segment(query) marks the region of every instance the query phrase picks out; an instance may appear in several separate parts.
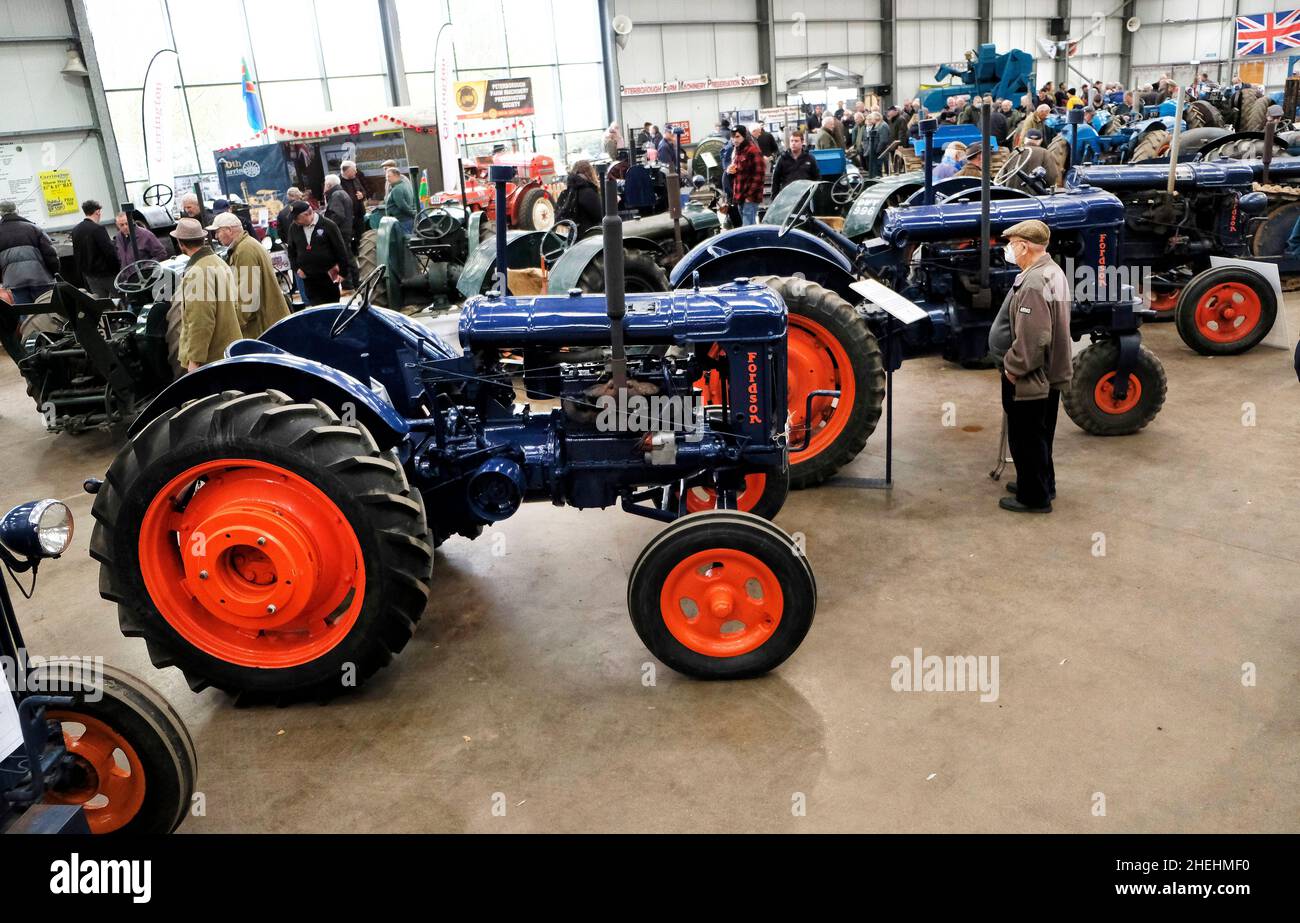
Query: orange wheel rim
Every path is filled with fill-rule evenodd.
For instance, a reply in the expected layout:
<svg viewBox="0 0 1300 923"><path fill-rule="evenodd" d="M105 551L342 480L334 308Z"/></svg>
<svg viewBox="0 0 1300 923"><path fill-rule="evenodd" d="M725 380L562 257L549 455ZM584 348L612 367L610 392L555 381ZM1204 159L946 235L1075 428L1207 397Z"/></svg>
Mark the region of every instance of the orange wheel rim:
<svg viewBox="0 0 1300 923"><path fill-rule="evenodd" d="M154 498L142 519L139 542L140 570L149 595L170 627L201 651L228 663L260 668L286 668L310 662L336 646L354 626L365 596L365 567L358 538L341 511L322 491L294 472L266 462L247 459L220 459L194 466L171 480Z"/></svg>
<svg viewBox="0 0 1300 923"><path fill-rule="evenodd" d="M1181 289L1176 289L1171 291L1159 294L1153 294L1151 301L1151 308L1158 312L1167 312L1175 309L1181 293Z"/></svg>
<svg viewBox="0 0 1300 923"><path fill-rule="evenodd" d="M782 618L783 598L779 583L772 569L751 554L733 549L709 549L690 555L675 566L664 581L660 596L661 613L667 627L674 638L692 651L712 657L735 657L756 650L772 636Z"/></svg>
<svg viewBox="0 0 1300 923"><path fill-rule="evenodd" d="M92 834L104 834L118 830L131 821L142 807L146 792L146 779L143 765L131 744L120 734L99 719L72 712L49 710L46 717L62 723L65 746L75 760L78 779L71 787L47 791L46 803L82 805Z"/></svg>
<svg viewBox="0 0 1300 923"><path fill-rule="evenodd" d="M736 495L736 505L739 510L749 512L754 509L762 495L766 484L766 473L753 473L746 475L743 488ZM688 489L685 496L685 503L688 513L717 509L717 492L713 487L697 486Z"/></svg>
<svg viewBox="0 0 1300 923"><path fill-rule="evenodd" d="M1115 374L1112 370L1099 380L1095 388L1094 397L1096 405L1105 413L1117 415L1127 413L1137 406L1141 398L1142 388L1139 379L1134 375L1130 373L1127 393L1123 400L1117 400L1114 395L1114 378Z"/></svg>
<svg viewBox="0 0 1300 923"><path fill-rule="evenodd" d="M790 314L788 320L788 384L789 436L792 446L808 442L801 450L790 452L791 464L806 462L828 448L845 429L855 398L855 381L847 352L836 338L823 326L801 315ZM815 390L839 390L839 399L822 397L814 399L808 414L807 395Z"/></svg>
<svg viewBox="0 0 1300 923"><path fill-rule="evenodd" d="M1205 339L1218 343L1232 343L1244 339L1259 325L1262 315L1262 302L1257 292L1249 286L1238 282L1228 282L1214 286L1203 294L1195 309L1195 325Z"/></svg>

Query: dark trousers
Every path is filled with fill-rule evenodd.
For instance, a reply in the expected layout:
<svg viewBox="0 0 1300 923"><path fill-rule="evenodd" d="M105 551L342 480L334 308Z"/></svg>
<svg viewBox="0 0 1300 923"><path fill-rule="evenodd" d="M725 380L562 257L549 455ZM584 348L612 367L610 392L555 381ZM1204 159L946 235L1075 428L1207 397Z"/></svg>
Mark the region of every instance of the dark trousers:
<svg viewBox="0 0 1300 923"><path fill-rule="evenodd" d="M1008 444L1017 472L1017 499L1026 506L1039 507L1047 505L1056 489L1053 455L1053 444L1060 400L1060 391L1053 387L1045 399L1015 401L1015 387L1003 374L1001 378L1002 386L1002 402L1008 423Z"/></svg>
<svg viewBox="0 0 1300 923"><path fill-rule="evenodd" d="M313 306L317 305L338 303L340 299L340 292L339 285L333 281L328 273L307 273L302 281L305 289L308 303Z"/></svg>

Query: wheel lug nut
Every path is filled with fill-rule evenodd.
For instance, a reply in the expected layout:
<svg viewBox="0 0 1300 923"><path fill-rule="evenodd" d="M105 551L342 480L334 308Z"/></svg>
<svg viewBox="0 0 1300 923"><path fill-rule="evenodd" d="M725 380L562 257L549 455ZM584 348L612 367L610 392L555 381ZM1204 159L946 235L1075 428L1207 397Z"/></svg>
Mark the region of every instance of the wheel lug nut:
<svg viewBox="0 0 1300 923"><path fill-rule="evenodd" d="M209 576L208 572L205 570L201 570L198 575L200 580L207 580Z"/></svg>
<svg viewBox="0 0 1300 923"><path fill-rule="evenodd" d="M257 545L262 546L266 544L266 537L259 537L257 540Z"/></svg>
<svg viewBox="0 0 1300 923"><path fill-rule="evenodd" d="M274 614L278 608L274 604L269 604L266 608L267 614Z"/></svg>

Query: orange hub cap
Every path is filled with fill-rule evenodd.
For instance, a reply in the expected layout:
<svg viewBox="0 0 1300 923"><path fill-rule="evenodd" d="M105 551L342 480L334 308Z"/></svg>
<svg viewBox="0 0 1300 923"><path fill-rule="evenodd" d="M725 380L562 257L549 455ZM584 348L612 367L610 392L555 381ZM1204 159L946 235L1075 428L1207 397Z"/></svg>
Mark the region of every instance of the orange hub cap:
<svg viewBox="0 0 1300 923"><path fill-rule="evenodd" d="M739 510L749 512L756 506L765 488L767 474L761 473L746 474L743 489L737 494L736 505ZM685 504L688 512L697 512L717 508L717 491L711 487L698 486L686 491Z"/></svg>
<svg viewBox="0 0 1300 923"><path fill-rule="evenodd" d="M139 543L140 569L149 595L167 622L193 646L223 661L249 667L286 668L309 662L329 651L346 636L358 617L365 594L365 566L356 533L335 504L317 487L291 471L260 460L220 459L192 467L168 483L152 501L142 522Z"/></svg>
<svg viewBox="0 0 1300 923"><path fill-rule="evenodd" d="M1094 397L1096 404L1103 412L1116 415L1127 413L1136 407L1140 401L1142 390L1139 379L1134 375L1130 373L1128 389L1123 400L1116 400L1114 393L1114 379L1115 373L1112 371L1101 378L1095 388Z"/></svg>
<svg viewBox="0 0 1300 923"><path fill-rule="evenodd" d="M1151 308L1157 312L1164 313L1171 311L1175 309L1181 293L1181 288L1163 293L1153 295L1151 301Z"/></svg>
<svg viewBox="0 0 1300 923"><path fill-rule="evenodd" d="M1249 286L1236 282L1226 282L1211 288L1202 296L1196 307L1195 322L1198 329L1205 338L1215 343L1232 343L1247 337L1261 321L1262 305L1258 294Z"/></svg>
<svg viewBox="0 0 1300 923"><path fill-rule="evenodd" d="M847 352L825 327L803 316L791 314L788 319L788 381L789 437L792 445L799 445L807 439L807 444L802 450L790 452L790 462L795 464L809 460L830 446L845 428L855 397L855 381ZM811 415L807 414L807 394L817 390L839 390L839 399L819 397L812 402Z"/></svg>
<svg viewBox="0 0 1300 923"><path fill-rule="evenodd" d="M692 651L712 657L732 657L751 652L767 641L779 625L783 609L783 598L778 580L770 568L753 555L734 549L713 549L695 553L678 563L665 579L660 598L661 613L672 636Z"/></svg>
<svg viewBox="0 0 1300 923"><path fill-rule="evenodd" d="M129 742L105 723L93 717L70 712L49 710L46 717L62 722L65 746L76 762L80 777L73 786L46 793L46 803L82 805L92 834L104 834L118 830L136 816L143 804L146 791L146 779L141 761Z"/></svg>

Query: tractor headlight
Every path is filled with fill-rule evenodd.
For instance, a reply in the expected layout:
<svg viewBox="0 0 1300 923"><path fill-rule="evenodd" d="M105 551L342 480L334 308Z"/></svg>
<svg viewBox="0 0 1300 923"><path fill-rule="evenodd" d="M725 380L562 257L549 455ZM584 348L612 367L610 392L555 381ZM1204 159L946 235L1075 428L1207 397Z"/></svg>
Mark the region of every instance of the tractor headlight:
<svg viewBox="0 0 1300 923"><path fill-rule="evenodd" d="M23 504L10 510L0 522L0 541L12 551L30 558L55 557L66 551L72 540L74 529L73 517L67 506L58 500L44 499Z"/></svg>

